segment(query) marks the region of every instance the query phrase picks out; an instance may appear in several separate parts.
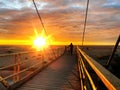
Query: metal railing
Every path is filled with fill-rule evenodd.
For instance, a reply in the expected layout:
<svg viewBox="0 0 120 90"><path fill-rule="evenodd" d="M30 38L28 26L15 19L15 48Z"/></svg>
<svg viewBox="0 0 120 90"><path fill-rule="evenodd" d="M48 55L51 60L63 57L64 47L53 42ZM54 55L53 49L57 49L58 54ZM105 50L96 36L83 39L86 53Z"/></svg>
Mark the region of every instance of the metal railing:
<svg viewBox="0 0 120 90"><path fill-rule="evenodd" d="M6 61L8 61L5 63L6 65L1 64L0 67L0 82L4 87L4 88L8 90L9 89L13 89L15 88L26 81L27 80L33 76L43 68L49 64L57 58L61 56L64 52L64 48L62 47L63 48L58 48L54 49L55 55L53 55L53 54L50 50L38 51L21 52L17 53L5 54L0 55L0 60L4 62L5 58L8 57ZM10 59L9 61L9 57L11 57ZM8 73L8 75L5 74Z"/></svg>
<svg viewBox="0 0 120 90"><path fill-rule="evenodd" d="M83 51L78 47L77 47L78 63L79 72L80 78L80 82L81 90L98 90L96 89L102 90L104 89L109 90L107 89L112 90L120 90L120 79L119 79L110 72L105 68L93 59L90 57Z"/></svg>

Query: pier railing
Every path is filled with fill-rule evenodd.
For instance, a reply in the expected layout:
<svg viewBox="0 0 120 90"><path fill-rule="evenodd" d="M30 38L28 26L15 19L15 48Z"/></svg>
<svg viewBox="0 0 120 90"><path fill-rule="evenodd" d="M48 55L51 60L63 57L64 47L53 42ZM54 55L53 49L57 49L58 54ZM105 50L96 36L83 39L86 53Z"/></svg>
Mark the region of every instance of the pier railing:
<svg viewBox="0 0 120 90"><path fill-rule="evenodd" d="M37 73L43 68L45 67L53 61L55 60L64 53L64 48L57 48L55 49L54 50L54 51L49 50L35 51L29 51L16 53L6 54L1 54L0 57L1 62L5 62L0 65L0 85L2 85L2 90L10 89L14 89L15 88L29 79Z"/></svg>
<svg viewBox="0 0 120 90"><path fill-rule="evenodd" d="M80 82L81 90L97 90L97 89L101 90L105 89L103 90L120 90L120 79L119 79L110 72L96 61L90 57L83 51L78 47L77 47L78 63L79 72L80 78Z"/></svg>

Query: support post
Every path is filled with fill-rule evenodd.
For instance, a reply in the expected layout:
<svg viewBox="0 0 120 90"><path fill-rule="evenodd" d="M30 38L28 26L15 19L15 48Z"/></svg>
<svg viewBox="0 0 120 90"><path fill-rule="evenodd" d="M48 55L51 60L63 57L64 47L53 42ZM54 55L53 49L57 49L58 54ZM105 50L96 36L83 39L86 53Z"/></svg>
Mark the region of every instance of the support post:
<svg viewBox="0 0 120 90"><path fill-rule="evenodd" d="M13 70L14 74L21 72L20 71L20 54L16 55L15 56L14 64L18 64L16 65L14 65L14 72ZM13 77L13 82L19 81L20 79L20 75L18 74Z"/></svg>
<svg viewBox="0 0 120 90"><path fill-rule="evenodd" d="M21 63L20 58L20 54L18 54L17 63L18 61L17 69L17 73L21 72L20 71L20 61ZM20 79L20 74L17 74L17 81L21 80Z"/></svg>
<svg viewBox="0 0 120 90"><path fill-rule="evenodd" d="M17 67L18 66L14 65L14 71L13 72L14 74L17 73ZM15 55L14 64L16 64L17 60L17 55ZM13 82L16 82L16 76L13 76Z"/></svg>
<svg viewBox="0 0 120 90"><path fill-rule="evenodd" d="M107 68L108 68L114 55L116 51L120 41L120 34L119 36L116 43L111 55L108 60L106 67Z"/></svg>

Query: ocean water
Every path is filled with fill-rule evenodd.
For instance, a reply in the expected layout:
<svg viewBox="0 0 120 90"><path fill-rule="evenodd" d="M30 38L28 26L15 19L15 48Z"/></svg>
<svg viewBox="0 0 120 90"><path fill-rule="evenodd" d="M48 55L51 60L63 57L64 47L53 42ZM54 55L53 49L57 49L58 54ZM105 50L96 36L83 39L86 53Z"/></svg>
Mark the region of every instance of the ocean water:
<svg viewBox="0 0 120 90"><path fill-rule="evenodd" d="M98 58L105 56L110 56L111 55L114 48L114 46L85 46L84 49L85 52L93 58L97 60L100 60ZM120 57L120 47L119 45L115 53L116 55L117 53Z"/></svg>
<svg viewBox="0 0 120 90"><path fill-rule="evenodd" d="M14 53L18 52L27 51L33 50L32 46L26 45L0 45L0 54L10 53Z"/></svg>

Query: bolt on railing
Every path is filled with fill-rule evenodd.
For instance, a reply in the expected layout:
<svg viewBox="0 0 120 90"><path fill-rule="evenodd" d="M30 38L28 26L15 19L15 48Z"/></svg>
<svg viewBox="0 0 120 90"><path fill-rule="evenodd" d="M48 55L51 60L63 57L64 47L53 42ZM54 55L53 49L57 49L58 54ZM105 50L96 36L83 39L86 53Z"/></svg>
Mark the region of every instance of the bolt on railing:
<svg viewBox="0 0 120 90"><path fill-rule="evenodd" d="M12 56L12 63L14 60L14 63L10 64L11 62L8 60L9 65L8 63L6 67L5 65L0 66L0 84L1 82L6 89L12 89L10 88L14 89L16 87L15 83L16 84L20 82L25 82L26 78L29 78L33 76L34 74L35 73L36 73L46 66L53 61L58 57L62 55L64 53L64 49L63 47L61 48L57 48L55 51L55 53L57 57L54 57L53 53L50 53L49 50L44 50L44 55L43 52L37 51L21 52L17 53L5 54L0 55L0 59L2 56L2 58L4 57L8 57ZM3 72L5 74L4 72L8 72L6 71L10 71L10 75L5 76L1 73ZM28 57L25 57L23 60L23 56L26 56ZM36 54L37 52L37 56Z"/></svg>
<svg viewBox="0 0 120 90"><path fill-rule="evenodd" d="M105 68L93 59L90 57L78 47L77 48L78 62L78 66L79 70L80 80L81 90L94 90L101 89L103 88L109 90L107 89L112 90L120 90L120 79L119 79L110 72ZM98 87L97 83L98 83L100 82L100 84ZM98 79L98 82L97 81Z"/></svg>

